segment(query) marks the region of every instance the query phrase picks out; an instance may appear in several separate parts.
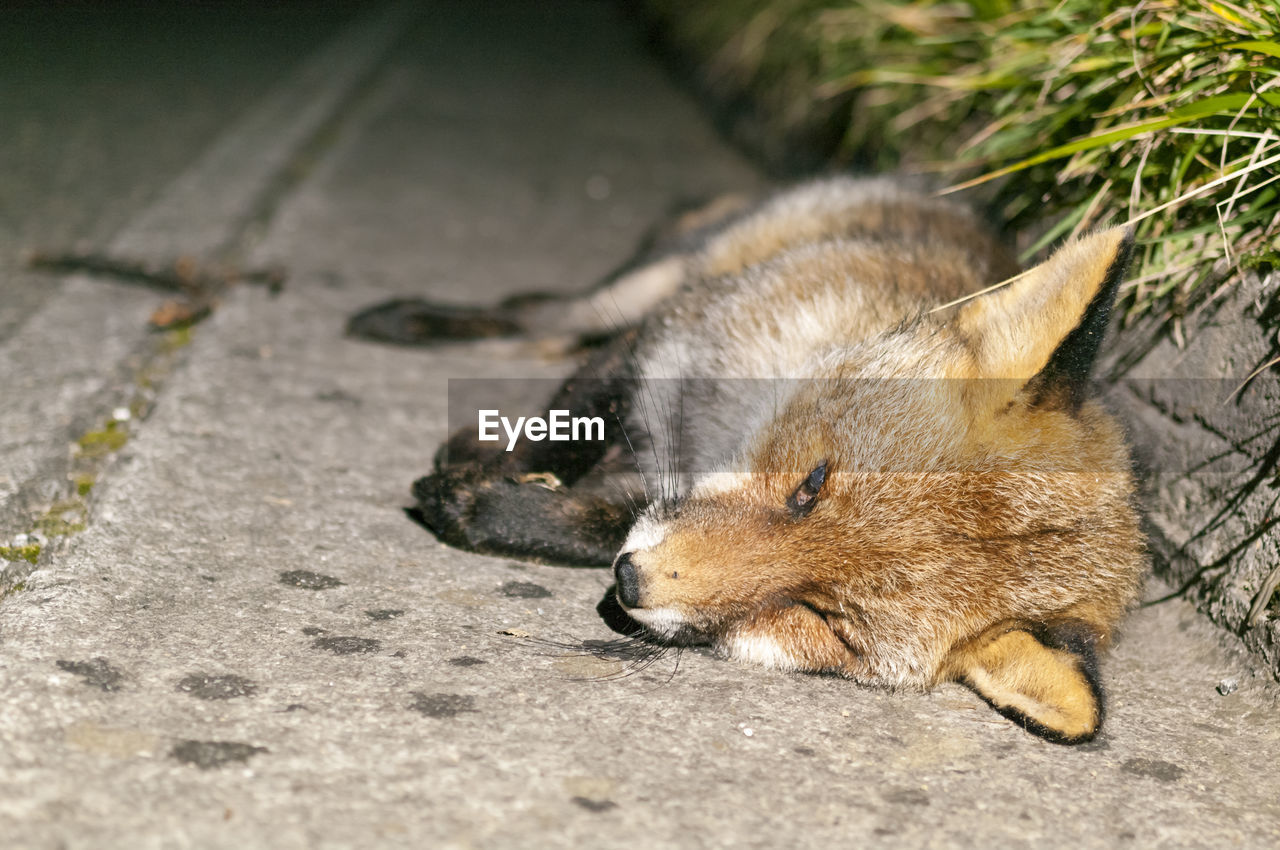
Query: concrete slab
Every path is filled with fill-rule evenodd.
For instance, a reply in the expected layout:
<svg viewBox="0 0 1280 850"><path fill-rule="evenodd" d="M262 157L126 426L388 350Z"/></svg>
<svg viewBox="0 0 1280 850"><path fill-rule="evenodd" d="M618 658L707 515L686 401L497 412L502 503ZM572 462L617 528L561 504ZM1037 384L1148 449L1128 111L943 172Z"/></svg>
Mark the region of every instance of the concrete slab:
<svg viewBox="0 0 1280 850"><path fill-rule="evenodd" d="M648 222L678 197L760 184L754 170L718 142L694 107L662 77L603 3L434 4L386 62L309 176L280 204L252 258L285 262L294 274L280 297L242 288L196 333L154 405L94 492L90 526L0 603L0 833L10 847L812 847L1274 846L1280 840L1278 688L1235 643L1180 601L1139 610L1103 669L1111 716L1100 740L1074 750L1045 743L1013 727L959 686L924 694L871 692L842 681L744 668L691 651L638 670L626 660L583 657L552 644L613 638L594 610L610 581L607 571L544 567L448 550L402 516L407 487L444 435L449 377L553 377L567 364L495 359L475 351L409 352L342 340L343 317L373 299L410 292L479 303L525 288L580 286L624 259Z"/></svg>
<svg viewBox="0 0 1280 850"><path fill-rule="evenodd" d="M1169 581L1186 588L1186 595L1222 627L1236 634L1280 676L1280 622L1275 580L1280 569L1280 537L1275 530L1279 480L1273 474L1280 451L1280 381L1272 370L1253 371L1270 361L1277 338L1264 317L1280 286L1280 273L1249 275L1184 319L1182 346L1144 326L1129 332L1135 343L1150 340L1149 350L1122 372L1110 395L1114 405L1128 418L1139 458L1148 468L1146 506L1152 530L1152 547Z"/></svg>
<svg viewBox="0 0 1280 850"><path fill-rule="evenodd" d="M87 280L82 274L62 282L30 273L15 273L4 289L15 293L9 313L10 332L0 334L0 372L5 403L0 409L0 534L22 533L40 507L71 492L67 445L97 426L112 407L134 407L139 377L165 350L148 329L145 318L157 303L155 297L124 285ZM108 253L169 263L183 256L224 261L241 260L257 219L270 210L306 147L342 110L346 99L364 80L417 11L414 4L400 3L376 8L355 19L267 90L258 102L231 120L221 110L208 110L228 121L217 137L105 243ZM135 169L148 160L148 141L138 138L139 149L127 161ZM240 49L269 49L256 34L240 37ZM21 250L0 240L8 266L19 263ZM70 238L65 226L53 225L41 238ZM87 202L90 207L103 187L91 184ZM141 22L136 37L144 41L153 32ZM257 68L263 81L275 80L268 69ZM189 119L173 122L180 126L208 123ZM179 37L191 35L179 27Z"/></svg>
<svg viewBox="0 0 1280 850"><path fill-rule="evenodd" d="M38 248L65 248L78 243L101 248L203 153L207 146L360 8L360 4L321 0L307 5L233 3L185 5L137 2L124 12L110 4L6 4L0 11L0 112L4 126L0 142L0 343L16 330L43 302L62 289L56 280L22 270L23 252Z"/></svg>

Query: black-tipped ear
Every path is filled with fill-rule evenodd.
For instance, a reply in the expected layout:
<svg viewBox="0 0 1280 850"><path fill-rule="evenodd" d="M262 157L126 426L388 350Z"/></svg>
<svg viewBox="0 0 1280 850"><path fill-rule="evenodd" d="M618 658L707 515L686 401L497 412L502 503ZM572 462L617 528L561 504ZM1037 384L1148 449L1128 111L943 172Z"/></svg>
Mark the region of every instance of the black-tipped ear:
<svg viewBox="0 0 1280 850"><path fill-rule="evenodd" d="M1125 275L1132 253L1134 235L1132 229L1127 229L1105 273L1103 283L1089 303L1079 323L1062 341L1054 351L1046 365L1029 384L1034 403L1060 403L1075 411L1084 400L1089 378L1099 349L1110 321L1119 286Z"/></svg>
<svg viewBox="0 0 1280 850"><path fill-rule="evenodd" d="M1075 744L1091 741L1101 726L1104 713L1103 695L1098 680L1095 631L1085 623L1073 620L1051 625L1036 624L991 633L954 649L946 662L951 677L969 686L1004 716L1033 733L1054 743Z"/></svg>
<svg viewBox="0 0 1280 850"><path fill-rule="evenodd" d="M972 347L979 378L1013 380L1018 388L1026 387L1039 402L1060 401L1075 407L1084 399L1088 376L1111 315L1112 307L1132 250L1133 230L1120 227L1087 235L1063 246L1047 261L1026 272L1005 287L968 302L956 316L956 326Z"/></svg>

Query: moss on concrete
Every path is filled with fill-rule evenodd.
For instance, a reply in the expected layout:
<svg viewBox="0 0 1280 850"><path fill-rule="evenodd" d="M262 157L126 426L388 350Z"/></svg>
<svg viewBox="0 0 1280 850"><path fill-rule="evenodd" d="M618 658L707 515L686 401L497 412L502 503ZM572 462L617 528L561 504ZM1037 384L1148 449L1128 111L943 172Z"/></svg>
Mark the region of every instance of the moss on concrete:
<svg viewBox="0 0 1280 850"><path fill-rule="evenodd" d="M114 420L110 420L102 427L84 433L76 442L81 454L90 457L101 457L116 452L126 444L129 438L128 430L123 424Z"/></svg>
<svg viewBox="0 0 1280 850"><path fill-rule="evenodd" d="M26 544L17 546L0 546L0 559L8 561L25 561L32 565L36 564L43 548L38 544Z"/></svg>

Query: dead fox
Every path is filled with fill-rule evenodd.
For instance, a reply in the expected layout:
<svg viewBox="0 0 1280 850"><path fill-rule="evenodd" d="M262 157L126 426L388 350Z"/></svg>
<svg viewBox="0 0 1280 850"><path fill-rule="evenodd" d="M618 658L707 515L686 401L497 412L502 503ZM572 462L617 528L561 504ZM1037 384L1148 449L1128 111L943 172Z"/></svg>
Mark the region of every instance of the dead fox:
<svg viewBox="0 0 1280 850"><path fill-rule="evenodd" d="M412 487L423 519L441 540L461 548L569 564L613 564L617 600L653 641L677 645L710 644L726 656L783 669L837 674L868 685L927 688L945 680L965 683L1005 716L1053 742L1080 743L1095 737L1104 715L1096 658L1137 593L1146 564L1128 452L1119 425L1088 395L1088 377L1131 251L1132 232L1117 227L1078 238L1007 285L942 311L934 308L1019 274L1009 254L968 208L908 189L893 179L834 178L805 184L751 205L733 199L688 217L642 261L594 292L575 298L519 298L487 310L448 308L414 300L385 303L352 319L353 334L408 343L494 336L592 336L604 341L547 406L604 418L604 441L523 441L510 451L477 442L475 428L460 430L438 454L435 471ZM642 475L641 491L604 495L579 483L621 445L629 445Z"/></svg>

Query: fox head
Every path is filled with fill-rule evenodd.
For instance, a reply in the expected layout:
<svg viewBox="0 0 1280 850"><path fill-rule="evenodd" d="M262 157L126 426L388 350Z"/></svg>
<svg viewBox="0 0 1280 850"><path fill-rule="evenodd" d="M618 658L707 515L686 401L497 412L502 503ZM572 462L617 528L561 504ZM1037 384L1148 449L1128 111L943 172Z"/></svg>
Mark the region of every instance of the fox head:
<svg viewBox="0 0 1280 850"><path fill-rule="evenodd" d="M702 471L682 499L651 505L635 524L616 559L617 599L631 616L657 638L675 643L710 643L729 656L786 669L832 672L872 684L925 687L946 679L965 682L1001 712L1051 740L1078 743L1095 735L1103 714L1094 656L1134 598L1145 561L1135 513L1129 460L1120 429L1087 394L1087 380L1130 250L1132 233L1114 228L1076 240L1007 286L969 301L946 318L926 314L870 340L818 352L804 380L751 433L729 471Z"/></svg>

